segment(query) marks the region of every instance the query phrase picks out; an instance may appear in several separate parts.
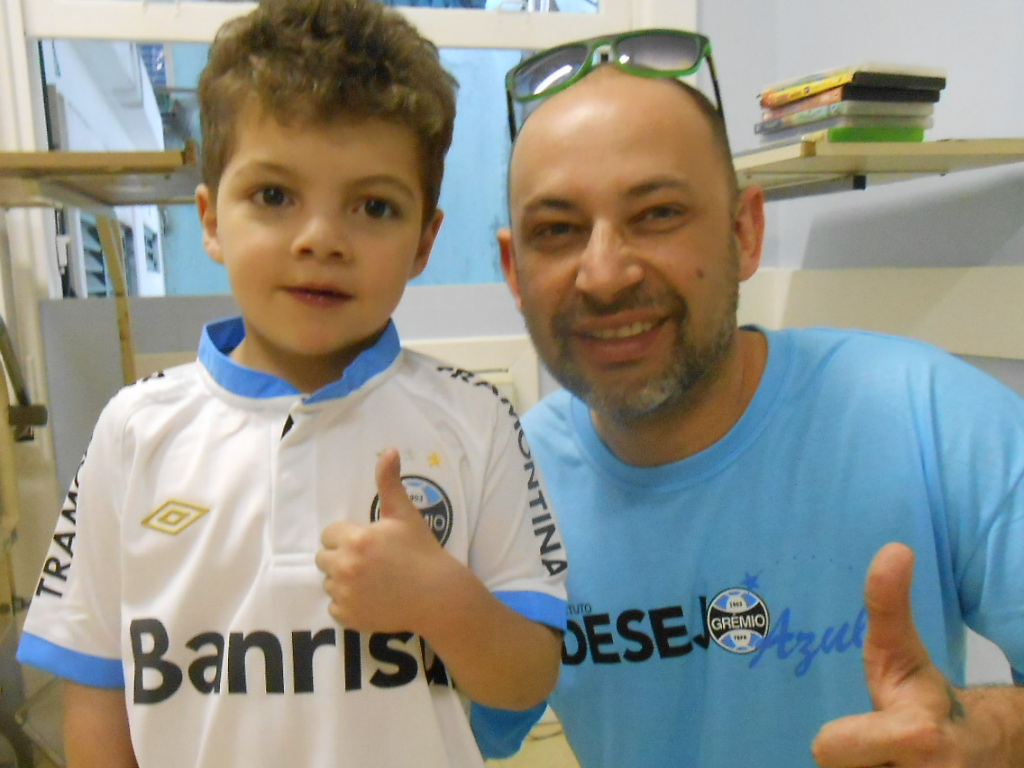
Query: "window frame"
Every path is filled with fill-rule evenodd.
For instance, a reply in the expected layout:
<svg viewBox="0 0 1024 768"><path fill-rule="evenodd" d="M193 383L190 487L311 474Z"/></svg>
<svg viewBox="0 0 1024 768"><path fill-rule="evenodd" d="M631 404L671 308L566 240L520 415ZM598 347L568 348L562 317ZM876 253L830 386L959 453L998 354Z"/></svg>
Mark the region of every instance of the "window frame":
<svg viewBox="0 0 1024 768"><path fill-rule="evenodd" d="M539 13L498 9L474 9L396 8L410 19L422 33L443 48L537 49L568 41L622 30L666 26L694 29L697 21L697 0L600 0L596 13ZM209 42L223 22L248 12L257 7L255 2L196 2L192 0L158 3L141 0L21 0L25 36L34 39L61 38L82 38L139 42Z"/></svg>

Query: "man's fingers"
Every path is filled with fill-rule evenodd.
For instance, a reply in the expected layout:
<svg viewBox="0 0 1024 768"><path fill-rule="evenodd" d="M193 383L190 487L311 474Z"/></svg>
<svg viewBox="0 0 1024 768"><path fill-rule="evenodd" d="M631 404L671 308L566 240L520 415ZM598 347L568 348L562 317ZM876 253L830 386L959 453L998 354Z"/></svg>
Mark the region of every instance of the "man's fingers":
<svg viewBox="0 0 1024 768"><path fill-rule="evenodd" d="M824 724L811 744L811 753L814 757L814 762L825 768L863 768L869 766L903 765L902 760L911 756L927 754L918 750L928 749L930 732L921 718L914 718L912 713L870 712L860 715L852 715Z"/></svg>
<svg viewBox="0 0 1024 768"><path fill-rule="evenodd" d="M865 602L870 615L879 620L869 627L869 635L873 633L880 642L887 642L890 638L903 636L907 627L913 627L910 611L910 591L913 573L914 555L912 550L905 545L893 542L886 545L876 554L869 567L865 583Z"/></svg>
<svg viewBox="0 0 1024 768"><path fill-rule="evenodd" d="M891 703L893 693L906 679L931 664L926 648L921 641L912 617L910 593L913 574L914 555L911 549L900 543L889 543L877 553L868 570L865 585L865 601L868 613L868 626L864 649L865 672L868 686L876 709L883 709Z"/></svg>
<svg viewBox="0 0 1024 768"><path fill-rule="evenodd" d="M949 719L951 689L943 676L932 664L913 621L911 602L914 553L903 544L889 543L878 552L869 567L865 582L865 600L868 616L868 627L863 649L866 683L876 712L842 717L823 726L812 746L814 758L822 768L863 768L867 766L926 765L953 764L939 759L949 743L945 734Z"/></svg>
<svg viewBox="0 0 1024 768"><path fill-rule="evenodd" d="M893 757L893 745L899 725L893 721L892 713L872 712L843 717L825 724L814 739L811 750L816 764L825 768L863 768L867 766L880 766L890 764Z"/></svg>

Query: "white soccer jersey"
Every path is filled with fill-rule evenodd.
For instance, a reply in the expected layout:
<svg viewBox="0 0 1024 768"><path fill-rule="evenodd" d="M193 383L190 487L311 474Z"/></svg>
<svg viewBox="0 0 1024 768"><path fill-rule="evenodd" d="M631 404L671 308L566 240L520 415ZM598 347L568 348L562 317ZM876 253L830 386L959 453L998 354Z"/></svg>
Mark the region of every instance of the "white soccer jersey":
<svg viewBox="0 0 1024 768"><path fill-rule="evenodd" d="M462 700L442 665L420 638L409 633L367 635L346 629L332 620L314 557L323 527L339 519L368 523L374 515L376 459L389 446L400 449L403 481L446 550L469 567L493 593L520 614L561 629L565 626L565 552L542 484L514 411L489 384L421 355L401 351L394 325L334 383L307 397L274 376L241 368L226 357L245 333L238 319L211 324L204 332L197 361L125 388L106 406L62 512L24 628L18 659L87 685L125 688L134 748L142 768L254 766L438 766L482 766Z"/></svg>

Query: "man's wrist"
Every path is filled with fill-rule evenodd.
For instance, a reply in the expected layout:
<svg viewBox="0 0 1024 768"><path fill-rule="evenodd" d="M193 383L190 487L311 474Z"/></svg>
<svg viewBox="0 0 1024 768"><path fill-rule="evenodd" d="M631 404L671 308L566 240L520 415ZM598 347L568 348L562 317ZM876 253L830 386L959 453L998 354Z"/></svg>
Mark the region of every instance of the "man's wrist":
<svg viewBox="0 0 1024 768"><path fill-rule="evenodd" d="M966 729L968 741L971 745L971 764L983 768L1017 768L1024 765L1024 688L1009 686L977 686L961 689L953 689L954 698L962 705L963 719L957 723ZM957 715L951 709L951 719Z"/></svg>

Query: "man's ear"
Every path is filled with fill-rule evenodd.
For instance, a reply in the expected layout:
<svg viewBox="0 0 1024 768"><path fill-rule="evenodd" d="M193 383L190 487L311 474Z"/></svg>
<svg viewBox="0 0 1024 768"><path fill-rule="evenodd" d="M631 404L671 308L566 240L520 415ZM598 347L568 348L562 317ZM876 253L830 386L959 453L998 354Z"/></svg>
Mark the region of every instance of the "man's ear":
<svg viewBox="0 0 1024 768"><path fill-rule="evenodd" d="M432 219L424 227L417 247L417 251L410 271L409 280L421 274L426 267L444 217L442 209L436 209Z"/></svg>
<svg viewBox="0 0 1024 768"><path fill-rule="evenodd" d="M734 235L737 240L741 282L748 279L758 270L762 252L765 226L764 209L764 198L762 189L756 185L749 185L741 191L734 223Z"/></svg>
<svg viewBox="0 0 1024 768"><path fill-rule="evenodd" d="M203 233L203 246L209 256L214 262L223 264L223 258L218 236L216 206L213 196L207 185L201 183L196 190L195 199Z"/></svg>
<svg viewBox="0 0 1024 768"><path fill-rule="evenodd" d="M507 284L515 300L517 308L522 309L515 255L511 231L508 227L498 229L497 240L499 248L501 267Z"/></svg>

